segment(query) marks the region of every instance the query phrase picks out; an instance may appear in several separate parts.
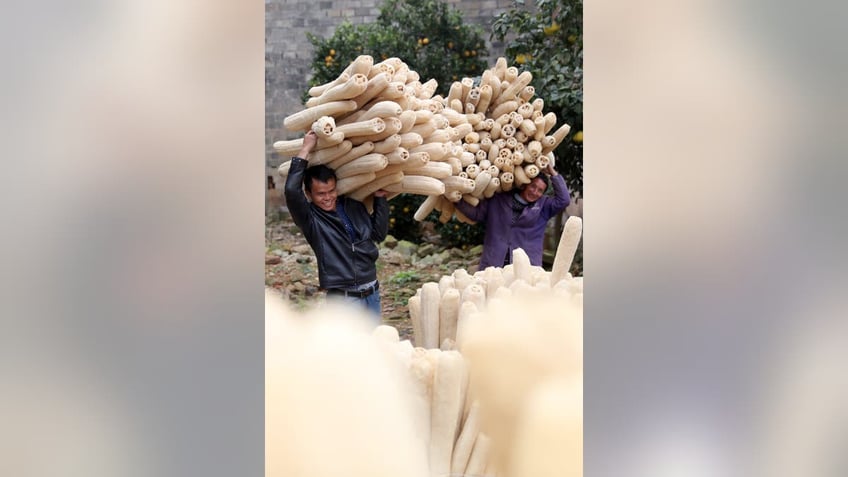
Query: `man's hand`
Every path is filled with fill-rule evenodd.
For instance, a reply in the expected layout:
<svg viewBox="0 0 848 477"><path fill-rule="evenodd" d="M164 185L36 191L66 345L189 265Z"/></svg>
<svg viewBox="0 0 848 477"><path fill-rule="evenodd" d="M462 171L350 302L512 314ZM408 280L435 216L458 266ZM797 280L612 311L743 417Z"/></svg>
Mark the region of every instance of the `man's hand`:
<svg viewBox="0 0 848 477"><path fill-rule="evenodd" d="M555 171L552 163L549 163L545 170L544 170L547 175L552 176L557 175L557 172Z"/></svg>
<svg viewBox="0 0 848 477"><path fill-rule="evenodd" d="M302 147L300 151L297 156L303 159L308 160L308 156L316 145L318 139L316 133L311 130L304 136Z"/></svg>
<svg viewBox="0 0 848 477"><path fill-rule="evenodd" d="M388 192L382 189L379 189L373 193L374 197L386 197L388 193Z"/></svg>

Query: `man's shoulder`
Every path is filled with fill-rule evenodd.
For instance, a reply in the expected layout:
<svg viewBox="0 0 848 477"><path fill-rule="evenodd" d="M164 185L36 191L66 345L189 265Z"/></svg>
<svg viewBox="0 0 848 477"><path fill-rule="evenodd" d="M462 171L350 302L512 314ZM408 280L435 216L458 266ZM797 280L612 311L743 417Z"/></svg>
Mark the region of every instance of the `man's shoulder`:
<svg viewBox="0 0 848 477"><path fill-rule="evenodd" d="M488 200L494 202L510 202L512 199L514 191L510 190L511 191L501 191L496 193Z"/></svg>
<svg viewBox="0 0 848 477"><path fill-rule="evenodd" d="M346 211L362 209L365 210L365 206L363 203L345 195L339 195L336 200L344 207Z"/></svg>
<svg viewBox="0 0 848 477"><path fill-rule="evenodd" d="M337 202L341 203L343 205L358 205L362 203L345 195L338 195L337 198Z"/></svg>

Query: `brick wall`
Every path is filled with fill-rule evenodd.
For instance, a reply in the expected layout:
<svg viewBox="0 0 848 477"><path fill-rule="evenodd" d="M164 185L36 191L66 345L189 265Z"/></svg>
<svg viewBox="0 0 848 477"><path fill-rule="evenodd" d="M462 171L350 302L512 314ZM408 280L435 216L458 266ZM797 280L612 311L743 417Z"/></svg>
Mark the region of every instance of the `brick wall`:
<svg viewBox="0 0 848 477"><path fill-rule="evenodd" d="M288 0L266 0L266 164L274 168L280 161L273 152L272 145L274 141L299 137L284 130L282 124L285 117L303 108L300 98L308 83L312 51L312 47L306 37L306 31L324 37L332 35L336 26L346 19L355 24L376 21L382 0L313 1ZM464 13L465 24L480 25L484 30L484 37L490 50L489 63L493 65L495 59L503 54L503 45L488 43L490 28L495 16L512 5L512 0L445 0Z"/></svg>

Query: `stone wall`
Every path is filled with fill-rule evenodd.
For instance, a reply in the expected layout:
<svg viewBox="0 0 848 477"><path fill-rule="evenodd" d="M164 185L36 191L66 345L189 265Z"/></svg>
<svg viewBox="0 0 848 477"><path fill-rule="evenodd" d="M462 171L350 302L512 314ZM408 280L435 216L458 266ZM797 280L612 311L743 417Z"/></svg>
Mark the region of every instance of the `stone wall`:
<svg viewBox="0 0 848 477"><path fill-rule="evenodd" d="M311 69L312 46L306 37L307 31L322 37L329 37L341 22L347 19L355 25L376 20L382 0L305 1L295 0L266 0L266 165L273 171L283 158L277 158L272 149L273 141L294 138L300 136L288 132L281 126L285 117L302 109L301 96L307 87ZM491 25L495 16L512 6L512 0L445 0L464 13L465 24L482 26L489 51L489 64L493 65L496 58L503 55L504 47L500 44L491 44L488 39Z"/></svg>

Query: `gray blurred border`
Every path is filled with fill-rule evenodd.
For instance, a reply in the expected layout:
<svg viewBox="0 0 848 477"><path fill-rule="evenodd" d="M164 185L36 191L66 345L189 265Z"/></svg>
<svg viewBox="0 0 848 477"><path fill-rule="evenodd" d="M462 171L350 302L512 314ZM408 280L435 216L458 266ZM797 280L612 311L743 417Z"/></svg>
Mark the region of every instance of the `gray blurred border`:
<svg viewBox="0 0 848 477"><path fill-rule="evenodd" d="M845 322L843 258L838 249L845 240L845 218L840 191L845 182L844 87L844 47L839 28L846 9L834 2L809 4L749 2L652 2L629 5L596 1L585 8L585 163L584 256L586 276L584 400L585 476L846 475L844 438L848 424L848 379L844 367L848 344Z"/></svg>
<svg viewBox="0 0 848 477"><path fill-rule="evenodd" d="M4 60L2 131L5 155L2 247L2 331L0 347L3 468L6 475L263 475L264 463L263 229L264 225L264 13L261 3L133 2L53 3L9 5L1 16Z"/></svg>

